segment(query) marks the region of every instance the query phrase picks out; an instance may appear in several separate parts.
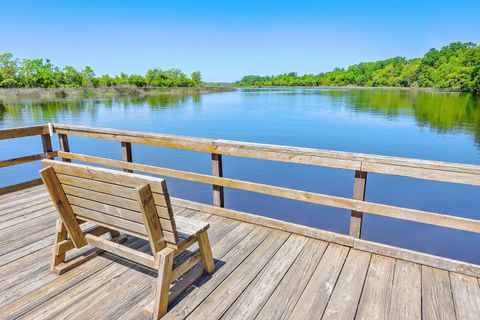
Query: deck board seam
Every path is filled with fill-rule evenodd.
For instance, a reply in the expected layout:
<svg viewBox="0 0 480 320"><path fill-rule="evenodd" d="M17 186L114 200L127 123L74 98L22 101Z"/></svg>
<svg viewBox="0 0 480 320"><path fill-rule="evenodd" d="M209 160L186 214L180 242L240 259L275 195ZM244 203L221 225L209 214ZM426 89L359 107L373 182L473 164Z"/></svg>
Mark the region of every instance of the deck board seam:
<svg viewBox="0 0 480 320"><path fill-rule="evenodd" d="M2 229L0 229L3 232L12 231L14 230L7 230L16 226L20 228L22 227L19 225L26 223L39 219L47 217L48 215L56 212L54 208L53 210L45 213L45 214L35 217L30 220L22 221L14 225L9 226ZM47 228L38 230L39 231L44 230ZM54 225L50 225L49 228L53 226Z"/></svg>
<svg viewBox="0 0 480 320"><path fill-rule="evenodd" d="M114 278L119 278L132 269L142 269L146 270L145 275L154 277L157 271L147 268L145 268L138 264L133 261L125 260L132 264L131 267L124 270ZM89 293L82 297L80 301L87 299L100 290L105 286L111 284L112 279L111 279L100 286L96 288ZM76 309L68 308L73 304L69 304L65 309L69 309L67 316L71 315L71 314L75 313ZM207 214L206 221L215 216ZM135 308L136 304L133 304L130 308L126 310L126 312L131 309ZM145 293L149 290L148 286L141 291L145 291ZM180 212L187 210L184 207ZM200 212L192 210L195 214ZM143 298L139 298L140 302L144 299ZM178 214L179 212L175 213Z"/></svg>
<svg viewBox="0 0 480 320"><path fill-rule="evenodd" d="M0 227L0 231L2 232L9 229L20 225L27 222L33 221L39 218L42 218L50 214L55 212L55 208L51 208L54 210L52 211L48 211L44 213L41 215L33 217L32 218L28 220L20 221L18 223L4 227ZM15 219L19 218L23 216L27 216L30 214L25 214L20 216L12 218L8 220L2 221L0 224L5 223L14 219ZM38 209L41 210L45 210L49 208L47 206L46 208Z"/></svg>
<svg viewBox="0 0 480 320"><path fill-rule="evenodd" d="M448 271L448 277L450 289L450 293L453 304L453 308L454 314L456 319L458 319L458 312L457 308L458 308L455 297L454 298L452 282L451 277L451 273L453 272Z"/></svg>
<svg viewBox="0 0 480 320"><path fill-rule="evenodd" d="M265 301L265 302L261 307L255 316L254 320L258 318L258 316L261 312L273 294L277 289L289 272L292 267L297 261L301 255L304 249L305 250L306 250L306 246L308 242L308 239L312 239L311 238L305 237L307 240L307 241L302 249L295 258L288 268L283 276L272 291L270 295ZM317 241L324 242L321 240L315 240ZM299 295L299 299L300 297L302 295ZM305 283L308 284L308 281ZM323 253L322 256L323 258Z"/></svg>
<svg viewBox="0 0 480 320"><path fill-rule="evenodd" d="M76 286L81 286L85 282L89 281L90 278L96 276L101 272L108 271L108 268L114 267L115 264L119 261L125 261L130 265L117 276L117 278L129 270L137 268L141 269L142 268L146 270L148 275L152 275L156 272L141 265L133 261L128 260L109 254L116 259L111 259L111 263L107 264L105 267L100 269L71 286L66 288L61 292L39 304L27 312L31 312L42 307L47 303L50 303L50 301L60 295L64 292ZM93 294L98 290L104 286L110 283L111 280L102 284L84 296L82 296L82 299ZM140 250L144 250L149 248L148 242L144 244L139 246L138 249ZM78 303L78 299L76 302L73 298L71 302L65 308L75 303Z"/></svg>
<svg viewBox="0 0 480 320"><path fill-rule="evenodd" d="M368 264L364 279L362 285L361 293L360 294L356 307L353 320L354 319L358 318L357 317L358 312L360 303L362 299L362 297L364 293L366 282L372 259L374 255L375 254L370 253L369 263Z"/></svg>
<svg viewBox="0 0 480 320"><path fill-rule="evenodd" d="M253 279L250 282L242 291L237 297L230 305L222 314L219 318L220 319L224 318L223 317L228 311L242 295L247 289L259 276L264 269L266 269L267 265L269 264L276 254L275 252L269 259L265 264L257 273ZM287 241L292 235L290 232L282 244L277 250L277 252L285 245ZM258 309L258 311L255 316L256 317L259 313L265 304L268 299L268 297ZM288 270L296 259L301 251L303 250L303 247L288 268L287 271L288 273ZM278 283L276 284L275 289L284 277L286 273L285 273ZM274 290L269 294L273 294Z"/></svg>
<svg viewBox="0 0 480 320"><path fill-rule="evenodd" d="M51 203L51 200L47 197L42 197L38 199L33 199L35 200L39 200L38 202L31 204L19 210L25 210L30 209L34 206L35 206L50 202ZM5 216L3 215L14 213L17 209L18 204L16 205L12 205L11 207L1 208L0 209L0 216ZM53 204L50 205L54 206L53 205Z"/></svg>
<svg viewBox="0 0 480 320"><path fill-rule="evenodd" d="M245 238L257 228L262 229L264 229L268 231L268 233L263 240L259 242L251 252L242 259L240 263L234 268L230 274L226 277L216 286L211 290L209 294L202 299L200 303L198 303L186 316L185 314L183 319L187 319L195 310L203 304L203 303L217 288L232 274L244 263L246 259L252 255L255 251L265 240L272 232L272 229L261 226L257 226L253 228L251 228L253 229L246 234L244 238ZM237 244L241 241L237 242L238 243L227 252L229 252L234 249ZM223 317L223 312L222 315Z"/></svg>
<svg viewBox="0 0 480 320"><path fill-rule="evenodd" d="M94 275L98 272L105 269L113 263L121 259L119 257L106 253L108 255L112 256L112 259L107 259L109 260L106 264L106 265L97 269L89 275L77 282L73 281L70 283L62 290L58 292L54 295L34 306L33 306L27 310L25 310L21 313L15 316L17 317L14 318L20 318L18 317L24 316L29 312L54 298L55 298L70 288L84 281ZM46 286L50 285L50 283L48 283L44 285L36 289L38 290ZM3 307L6 307L11 304L16 302L19 299L17 299L14 301ZM20 300L23 296L19 298ZM60 278L60 276L56 278Z"/></svg>
<svg viewBox="0 0 480 320"><path fill-rule="evenodd" d="M13 252L20 250L25 247L41 241L43 241L50 237L52 237L52 244L53 242L53 235L49 236L47 236L37 239L30 241L21 246L23 247L13 249L9 251L5 252L0 255L0 259L7 255L12 253ZM38 231L43 231L48 229L51 227L49 227L45 228ZM0 264L0 267L5 266ZM8 265L11 262L8 263L4 265ZM39 250L36 250L32 252L35 252ZM12 261L15 261L19 259L16 259ZM49 246L51 244L50 242Z"/></svg>
<svg viewBox="0 0 480 320"><path fill-rule="evenodd" d="M333 286L332 290L326 302L325 306L319 319L322 319L324 316L326 310L327 310L329 302L330 302L331 298L339 280L343 270L348 257L353 248L349 247L344 259L343 260L342 265L339 272L337 278L336 276L335 282Z"/></svg>
<svg viewBox="0 0 480 320"><path fill-rule="evenodd" d="M386 313L388 315L390 314L392 299L393 290L395 277L397 268L397 265L398 259L394 259L393 272L393 276L391 277L390 288L391 286L389 301L388 305L388 309Z"/></svg>
<svg viewBox="0 0 480 320"><path fill-rule="evenodd" d="M292 307L292 310L288 316L287 319L290 318L291 314L296 308L297 305L302 297L305 290L308 286L319 265L323 259L326 252L331 243L327 241L325 241L327 244L327 245L324 250L321 257L318 262L318 263L313 270L308 280L309 281L306 281L305 285L301 292L299 293L299 297L298 299ZM324 240L317 240L319 241L323 241Z"/></svg>

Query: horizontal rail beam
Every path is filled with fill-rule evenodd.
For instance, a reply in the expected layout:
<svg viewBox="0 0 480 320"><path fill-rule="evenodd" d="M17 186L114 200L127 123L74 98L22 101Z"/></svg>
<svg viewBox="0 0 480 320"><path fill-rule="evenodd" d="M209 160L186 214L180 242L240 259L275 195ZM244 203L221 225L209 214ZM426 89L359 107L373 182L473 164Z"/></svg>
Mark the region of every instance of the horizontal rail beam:
<svg viewBox="0 0 480 320"><path fill-rule="evenodd" d="M418 210L380 204L323 194L303 191L233 179L213 176L147 165L80 154L59 151L58 156L65 158L83 161L115 167L156 174L181 179L203 183L216 185L290 199L356 211L428 224L466 231L480 233L480 221L476 220Z"/></svg>
<svg viewBox="0 0 480 320"><path fill-rule="evenodd" d="M284 231L319 240L336 243L369 252L383 255L450 271L476 277L480 277L480 266L469 263L436 256L414 251L368 241L337 233L305 226L272 218L270 218L236 210L222 208L183 199L172 198L172 204L194 210L197 210L231 219L237 220Z"/></svg>
<svg viewBox="0 0 480 320"><path fill-rule="evenodd" d="M1 129L0 132L0 140L17 138L45 134L49 133L49 130L47 125L36 125L38 126L21 127L5 129Z"/></svg>
<svg viewBox="0 0 480 320"><path fill-rule="evenodd" d="M42 153L21 157L4 160L0 161L0 168L17 165L25 163L31 162L48 158L52 158L57 156L57 152L56 151L54 152Z"/></svg>
<svg viewBox="0 0 480 320"><path fill-rule="evenodd" d="M445 162L373 155L305 148L221 140L217 140L151 133L122 130L97 128L71 125L54 124L55 131L60 134L68 134L87 137L173 148L226 155L284 162L328 167L340 169L363 171L367 172L408 177L429 180L480 186L480 166Z"/></svg>
<svg viewBox="0 0 480 320"><path fill-rule="evenodd" d="M0 195L1 195L21 190L40 185L43 183L42 179L36 179L30 181L24 182L17 184L5 187L0 188Z"/></svg>

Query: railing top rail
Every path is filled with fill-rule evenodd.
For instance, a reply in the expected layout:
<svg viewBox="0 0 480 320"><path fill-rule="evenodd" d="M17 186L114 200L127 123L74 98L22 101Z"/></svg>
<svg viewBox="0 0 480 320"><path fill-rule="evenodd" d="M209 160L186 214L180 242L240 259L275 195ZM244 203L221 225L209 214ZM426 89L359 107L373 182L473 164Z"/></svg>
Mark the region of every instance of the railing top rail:
<svg viewBox="0 0 480 320"><path fill-rule="evenodd" d="M385 174L405 176L423 179L480 186L480 165L476 165L386 156L358 153L276 145L215 139L200 138L184 136L113 129L100 128L72 125L54 124L55 132L66 134L143 144L203 152L215 153L227 155L320 166Z"/></svg>
<svg viewBox="0 0 480 320"><path fill-rule="evenodd" d="M31 136L45 134L49 133L48 125L36 125L32 126L19 127L4 129L0 129L0 140L10 139Z"/></svg>
<svg viewBox="0 0 480 320"><path fill-rule="evenodd" d="M195 151L267 160L286 162L376 173L391 175L396 175L431 180L480 186L480 165L467 164L376 155L359 153L277 145L215 139L202 138L156 133L73 125L55 124L53 126L56 133L149 145ZM48 133L48 125L32 126L0 130L0 140Z"/></svg>

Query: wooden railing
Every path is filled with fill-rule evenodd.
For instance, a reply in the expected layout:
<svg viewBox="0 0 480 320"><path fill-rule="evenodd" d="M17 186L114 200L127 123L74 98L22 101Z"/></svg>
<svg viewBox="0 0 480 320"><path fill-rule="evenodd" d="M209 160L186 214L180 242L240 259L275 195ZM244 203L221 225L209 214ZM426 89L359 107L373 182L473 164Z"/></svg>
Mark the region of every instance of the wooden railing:
<svg viewBox="0 0 480 320"><path fill-rule="evenodd" d="M363 213L368 213L472 232L480 233L480 221L466 218L364 201L368 173L376 173L409 177L437 181L480 186L480 166L433 161L411 159L293 147L187 137L160 134L59 124L54 124L53 128L60 138L60 149L56 154L65 161L78 160L120 168L126 171L137 171L213 185L213 204L220 207L224 207L223 188L226 187L351 210L350 235L356 238L361 238ZM353 197L347 198L268 185L223 177L222 162L222 155L234 156L344 169L354 170ZM211 153L212 159L212 175L208 175L142 164L133 163L131 144L140 144ZM70 152L68 141L68 135L118 141L122 150L122 160L117 160ZM0 137L17 137L11 132L38 132L27 128L0 130ZM52 157L51 150L43 139L45 153L42 157ZM46 134L38 130L42 137ZM11 159L0 162L4 164Z"/></svg>
<svg viewBox="0 0 480 320"><path fill-rule="evenodd" d="M57 156L57 152L53 150L51 138L51 134L47 125L39 125L35 126L17 128L0 130L0 140L2 140L18 138L34 136L40 136L44 152L36 154L15 158L4 160L0 160L0 168L1 168L37 161L43 159L52 159ZM42 180L38 178L33 180L24 182L9 186L0 188L0 195L38 185L42 184Z"/></svg>

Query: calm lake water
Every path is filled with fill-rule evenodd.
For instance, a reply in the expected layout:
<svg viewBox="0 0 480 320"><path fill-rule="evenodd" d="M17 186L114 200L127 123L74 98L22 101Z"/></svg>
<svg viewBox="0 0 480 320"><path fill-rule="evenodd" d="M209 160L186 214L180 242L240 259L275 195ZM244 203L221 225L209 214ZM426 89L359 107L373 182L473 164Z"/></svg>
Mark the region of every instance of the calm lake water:
<svg viewBox="0 0 480 320"><path fill-rule="evenodd" d="M368 153L475 164L480 164L480 99L467 94L428 93L410 90L358 89L245 89L233 92L184 97L154 97L143 99L132 98L112 100L80 100L37 102L0 103L0 128L56 122L204 137ZM366 199L370 201L473 218L480 219L480 191L478 187L466 186L399 177L369 174ZM363 226L363 238L458 259L480 263L480 235L366 214ZM230 157L224 157L224 176L229 177L351 198L354 173L351 171ZM349 211L234 190L225 189L226 207L250 212L343 233L348 233ZM210 154L135 145L133 149L133 161L203 173L211 173ZM71 151L120 159L120 147L118 143L98 140L70 137ZM211 186L167 178L171 195L211 204ZM0 142L0 158L4 159L41 152L40 137L32 137ZM5 186L37 177L38 164L26 164L0 170L0 185Z"/></svg>

